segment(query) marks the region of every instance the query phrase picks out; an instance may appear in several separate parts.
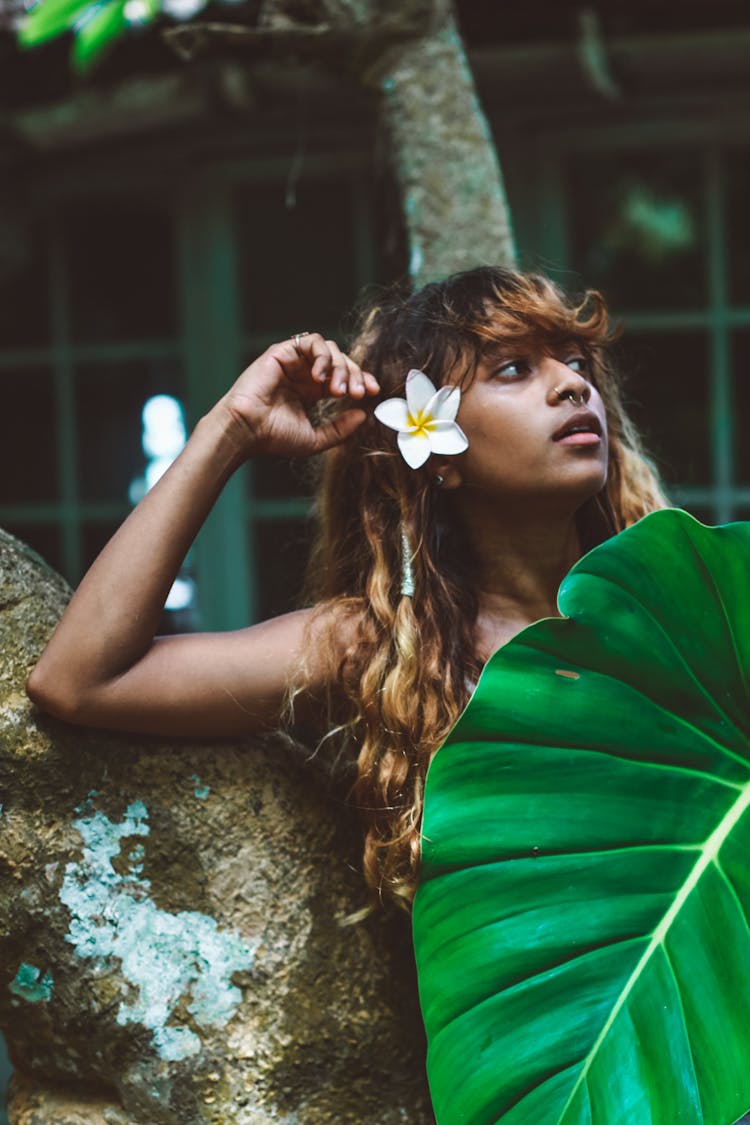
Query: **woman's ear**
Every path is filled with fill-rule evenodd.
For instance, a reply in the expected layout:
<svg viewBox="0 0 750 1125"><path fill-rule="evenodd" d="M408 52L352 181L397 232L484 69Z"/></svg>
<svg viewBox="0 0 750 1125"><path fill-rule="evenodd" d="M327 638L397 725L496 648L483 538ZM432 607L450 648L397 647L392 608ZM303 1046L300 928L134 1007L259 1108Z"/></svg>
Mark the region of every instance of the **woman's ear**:
<svg viewBox="0 0 750 1125"><path fill-rule="evenodd" d="M454 490L460 487L462 483L462 476L459 468L453 459L445 459L440 461L436 460L429 468L432 486L440 491L447 491Z"/></svg>

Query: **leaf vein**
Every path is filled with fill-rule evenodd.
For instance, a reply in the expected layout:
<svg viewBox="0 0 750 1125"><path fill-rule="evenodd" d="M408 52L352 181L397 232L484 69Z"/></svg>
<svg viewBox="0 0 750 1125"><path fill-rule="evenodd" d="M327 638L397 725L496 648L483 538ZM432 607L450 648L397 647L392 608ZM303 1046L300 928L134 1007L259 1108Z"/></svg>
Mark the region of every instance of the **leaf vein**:
<svg viewBox="0 0 750 1125"><path fill-rule="evenodd" d="M573 1071L582 1064L583 1059L579 1059L574 1062L567 1064L549 1072L536 1082L531 1085L503 1107L502 1116L494 1121L493 1125L502 1125L504 1116L513 1109L521 1105L526 1098L551 1081L569 1071Z"/></svg>
<svg viewBox="0 0 750 1125"><path fill-rule="evenodd" d="M695 1065L695 1056L692 1043L690 1039L682 996L682 989L665 940L661 947L675 990L675 998L680 1010L685 1036L685 1041L689 1052L692 1069L693 1084L700 1107L701 1123L705 1120L700 1090Z"/></svg>
<svg viewBox="0 0 750 1125"><path fill-rule="evenodd" d="M438 878L455 873L487 867L497 864L532 860L536 863L542 862L547 858L566 857L592 857L636 851L697 852L701 850L701 841L693 844L665 843L642 843L620 844L607 848L599 848L586 851L580 850L572 851L563 847L559 849L548 848L530 855L528 849L517 855L497 855L485 860L470 862L464 857L453 865L445 866L432 874L431 878Z"/></svg>
<svg viewBox="0 0 750 1125"><path fill-rule="evenodd" d="M586 1074L620 1011L626 1002L643 968L648 962L656 949L664 946L666 936L688 897L695 887L708 866L712 863L726 837L747 809L750 802L750 782L740 797L727 812L718 826L705 842L698 860L676 897L674 903L654 932L651 941L635 967L589 1053L579 1081L585 1080ZM568 1106L575 1095L578 1083L568 1099Z"/></svg>
<svg viewBox="0 0 750 1125"><path fill-rule="evenodd" d="M728 887L730 895L735 902L742 918L746 925L750 928L750 916L741 899L735 885L721 863L720 856L717 855L714 862L717 871Z"/></svg>
<svg viewBox="0 0 750 1125"><path fill-rule="evenodd" d="M616 946L627 946L634 943L642 943L648 939L648 934L638 934L625 937L617 937L611 940L591 945L559 961L551 962L529 974L512 980L501 988L495 990L489 995L457 1012L440 1027L438 1038L449 1028L467 1014L488 1005L499 997L542 978L558 970L582 961L594 954L606 949L610 949Z"/></svg>
<svg viewBox="0 0 750 1125"><path fill-rule="evenodd" d="M689 731L698 741L707 743L718 751L722 757L727 757L740 764L746 774L750 771L750 761L726 744L720 742L707 732L677 713L669 710L643 691L631 685L627 685L630 691L645 700L658 712L665 715L679 726ZM599 745L581 746L577 741L551 749L571 750L604 755L639 764L645 764L639 759L620 754L612 750L604 749ZM487 741L486 731L480 729L474 737L464 733L463 729L457 725L451 735L450 744L483 742ZM530 733L529 738L513 737L512 744L539 747L538 737ZM609 674L598 670L577 665L584 671L619 684L624 682ZM689 767L681 767L691 773L700 773L709 778L718 781L722 780L716 775L704 770L693 770ZM742 741L747 742L746 738L738 731L734 724L730 724ZM544 649L534 646L536 651L549 655Z"/></svg>

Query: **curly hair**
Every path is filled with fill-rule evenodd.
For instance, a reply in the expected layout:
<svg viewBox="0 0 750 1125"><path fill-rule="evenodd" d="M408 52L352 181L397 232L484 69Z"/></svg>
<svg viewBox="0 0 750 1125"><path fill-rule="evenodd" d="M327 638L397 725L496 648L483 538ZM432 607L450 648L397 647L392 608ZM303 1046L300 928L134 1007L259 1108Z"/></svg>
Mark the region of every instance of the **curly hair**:
<svg viewBox="0 0 750 1125"><path fill-rule="evenodd" d="M430 760L465 706L481 670L473 637L479 607L469 551L451 516L449 503L424 470L410 470L397 452L393 434L369 416L352 437L324 455L317 502L318 531L309 569L310 593L334 631L345 616L357 623L343 653L330 639L337 665L330 676L329 713L339 719L336 729L357 758L353 798L365 821L364 874L375 901L388 899L408 908L418 881L423 786ZM581 547L586 550L668 502L622 403L609 347L621 330L612 326L603 295L590 289L577 301L544 275L486 266L452 276L409 295L394 291L363 313L349 354L379 379L383 398L404 394L405 375L411 367L426 371L436 385L447 379L468 385L485 350L499 344L551 347L574 339L589 359L591 376L603 399L610 432L607 486L582 506L576 517ZM404 528L413 550L414 597L401 595L401 533Z"/></svg>

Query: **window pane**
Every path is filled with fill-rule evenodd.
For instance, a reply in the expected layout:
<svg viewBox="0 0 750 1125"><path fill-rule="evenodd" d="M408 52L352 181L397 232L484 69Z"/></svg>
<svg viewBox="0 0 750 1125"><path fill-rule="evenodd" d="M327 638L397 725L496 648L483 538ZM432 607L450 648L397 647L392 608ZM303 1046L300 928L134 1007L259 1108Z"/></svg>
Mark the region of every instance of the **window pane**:
<svg viewBox="0 0 750 1125"><path fill-rule="evenodd" d="M748 201L750 189L750 150L727 151L727 229L729 233L730 301L733 303L750 304L750 216L748 212Z"/></svg>
<svg viewBox="0 0 750 1125"><path fill-rule="evenodd" d="M96 201L81 203L69 208L63 218L69 271L72 332L76 341L97 341L174 335L177 325L175 260L172 222L166 211L146 204Z"/></svg>
<svg viewBox="0 0 750 1125"><path fill-rule="evenodd" d="M344 179L327 182L306 182L299 185L294 206L288 207L285 200L285 186L281 183L246 186L237 197L238 232L240 251L240 296L245 330L257 333L276 333L282 338L302 330L334 332L353 303L356 292L354 264L352 205L350 190Z"/></svg>
<svg viewBox="0 0 750 1125"><path fill-rule="evenodd" d="M733 381L736 478L742 483L750 483L750 442L747 437L750 430L750 330L737 330L732 337L732 359Z"/></svg>
<svg viewBox="0 0 750 1125"><path fill-rule="evenodd" d="M50 342L49 275L46 247L43 242L43 232L11 215L0 215L0 340L5 348L32 346L42 346Z"/></svg>
<svg viewBox="0 0 750 1125"><path fill-rule="evenodd" d="M718 522L718 517L714 508L710 506L689 504L688 503L679 505L701 522L707 526L716 526Z"/></svg>
<svg viewBox="0 0 750 1125"><path fill-rule="evenodd" d="M256 551L259 592L259 619L263 620L299 607L302 603L302 589L311 536L310 525L299 519L256 523L254 538Z"/></svg>
<svg viewBox="0 0 750 1125"><path fill-rule="evenodd" d="M708 341L704 333L692 333L642 336L626 334L616 349L625 381L625 398L630 412L644 437L647 450L653 455L667 482L706 485L711 479Z"/></svg>
<svg viewBox="0 0 750 1125"><path fill-rule="evenodd" d="M566 196L569 208L573 265L586 286L601 288L612 305L624 311L704 306L706 299L705 237L701 201L702 174L697 155L665 152L585 154L571 160L566 173Z"/></svg>
<svg viewBox="0 0 750 1125"><path fill-rule="evenodd" d="M82 536L82 573L75 578L76 583L80 580L121 524L122 520L91 523L84 525ZM193 598L184 600L173 609L163 609L156 628L156 634L163 635L195 631L197 627L196 610ZM188 564L180 569L178 578L180 582L192 582L194 578L192 567ZM123 512L123 521L128 513Z"/></svg>
<svg viewBox="0 0 750 1125"><path fill-rule="evenodd" d="M57 465L57 415L52 372L41 369L22 369L1 374L3 432L0 447L0 502L13 504L35 501L50 501L59 498L59 487Z"/></svg>
<svg viewBox="0 0 750 1125"><path fill-rule="evenodd" d="M247 475L251 483L251 490L254 497L265 499L279 499L292 497L311 496L314 489L314 477L315 467L311 460L293 460L278 457L260 457L252 462L252 473Z"/></svg>
<svg viewBox="0 0 750 1125"><path fill-rule="evenodd" d="M4 523L3 529L26 544L39 554L56 572L63 572L63 563L60 532L58 527L52 524L20 523Z"/></svg>
<svg viewBox="0 0 750 1125"><path fill-rule="evenodd" d="M182 398L182 388L177 363L162 359L123 363L93 364L81 365L76 372L76 402L78 426L78 459L80 496L87 501L117 501L128 503L131 485L136 477L142 476L147 462L141 446L142 429L141 414L145 401L153 395L166 394Z"/></svg>

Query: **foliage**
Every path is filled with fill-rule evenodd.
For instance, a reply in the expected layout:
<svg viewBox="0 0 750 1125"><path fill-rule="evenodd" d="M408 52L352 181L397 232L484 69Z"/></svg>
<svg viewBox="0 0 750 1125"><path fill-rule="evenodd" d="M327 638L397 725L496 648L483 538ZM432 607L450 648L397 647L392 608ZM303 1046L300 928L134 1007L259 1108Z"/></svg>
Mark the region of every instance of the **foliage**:
<svg viewBox="0 0 750 1125"><path fill-rule="evenodd" d="M429 1072L438 1125L634 1125L731 1125L750 1105L750 756L748 694L750 659L750 524L707 529L683 512L657 512L583 557L562 585L558 605L567 618L539 621L494 654L472 700L430 768L425 795L423 882L415 903L414 930L423 1012L429 1040Z"/></svg>
<svg viewBox="0 0 750 1125"><path fill-rule="evenodd" d="M162 9L162 0L40 0L29 13L19 30L19 42L26 47L33 47L72 30L74 34L73 65L78 72L85 72L96 62L106 48L133 23L144 24L152 22Z"/></svg>

